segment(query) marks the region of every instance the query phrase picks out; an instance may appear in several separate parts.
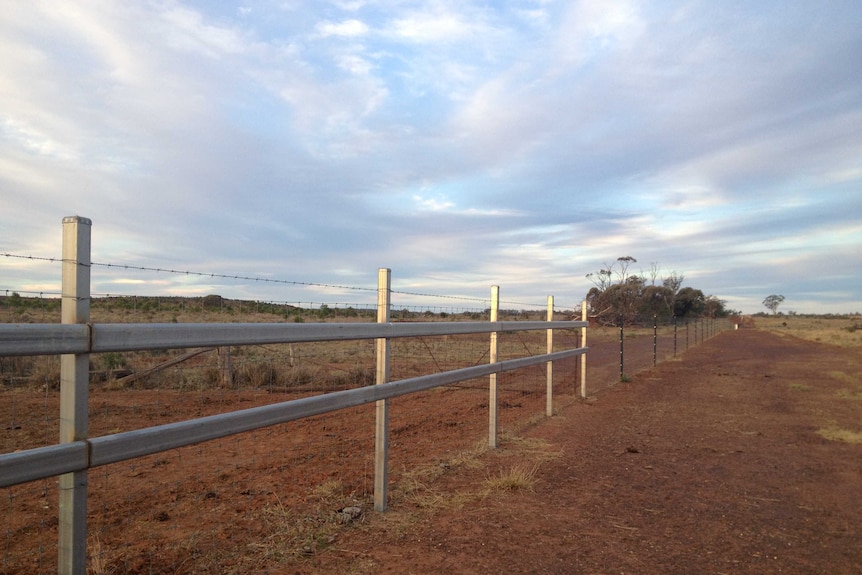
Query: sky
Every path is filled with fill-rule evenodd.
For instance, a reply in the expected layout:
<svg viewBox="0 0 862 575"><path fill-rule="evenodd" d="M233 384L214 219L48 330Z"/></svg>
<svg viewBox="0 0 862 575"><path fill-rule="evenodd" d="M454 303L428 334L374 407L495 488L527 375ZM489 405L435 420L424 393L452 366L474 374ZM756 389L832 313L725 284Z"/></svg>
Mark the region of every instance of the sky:
<svg viewBox="0 0 862 575"><path fill-rule="evenodd" d="M0 20L0 265L0 291L59 292L60 264L11 256L61 257L62 218L76 214L91 219L93 262L272 279L266 282L99 266L92 269L92 293L119 295L208 295L273 301L376 302L374 292L306 284L376 288L378 268L391 268L396 303L441 302L409 293L486 299L497 284L503 301L542 306L551 294L558 308L577 308L592 284L586 276L627 255L637 260L628 271L684 274L685 283L746 313L767 311L761 301L772 293L786 296L780 312L843 313L862 311L862 5L858 0L787 1L368 1L32 0L7 2Z"/></svg>

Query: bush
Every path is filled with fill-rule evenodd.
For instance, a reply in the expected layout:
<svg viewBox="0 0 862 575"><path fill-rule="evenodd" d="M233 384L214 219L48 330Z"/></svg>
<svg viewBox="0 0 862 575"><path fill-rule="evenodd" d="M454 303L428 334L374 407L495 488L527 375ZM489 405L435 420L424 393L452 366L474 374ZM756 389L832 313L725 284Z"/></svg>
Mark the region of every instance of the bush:
<svg viewBox="0 0 862 575"><path fill-rule="evenodd" d="M265 387L279 383L279 373L271 361L259 361L257 362L246 362L241 365L235 375L236 380L235 383L240 386Z"/></svg>

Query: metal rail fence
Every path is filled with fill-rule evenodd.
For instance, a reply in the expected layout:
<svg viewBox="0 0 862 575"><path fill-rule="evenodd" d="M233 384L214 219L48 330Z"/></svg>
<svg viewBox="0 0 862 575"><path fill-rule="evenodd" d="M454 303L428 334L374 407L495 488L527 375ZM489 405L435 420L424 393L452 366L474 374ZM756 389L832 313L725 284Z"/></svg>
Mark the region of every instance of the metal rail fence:
<svg viewBox="0 0 862 575"><path fill-rule="evenodd" d="M60 355L60 440L59 444L0 455L0 488L59 476L58 573L82 575L87 572L87 505L88 471L93 468L375 402L374 509L383 512L387 505L389 442L389 399L481 377L488 377L488 446L498 447L498 375L532 366L547 365L546 415L553 414L553 362L571 358L579 358L580 396L586 396L586 305L582 305L582 321L554 321L553 297L548 298L548 321L498 321L499 287L492 286L490 322L390 322L390 270L380 269L378 275L377 323L273 324L94 324L89 321L90 283L90 220L76 216L63 219L62 324L0 324L0 356ZM376 340L376 384L220 414L96 437L89 437L89 357L94 353L354 340ZM399 338L458 335L463 334L489 334L488 363L390 382L390 340ZM546 330L547 353L503 360L498 360L498 336L503 333ZM580 346L554 352L554 331L580 329Z"/></svg>

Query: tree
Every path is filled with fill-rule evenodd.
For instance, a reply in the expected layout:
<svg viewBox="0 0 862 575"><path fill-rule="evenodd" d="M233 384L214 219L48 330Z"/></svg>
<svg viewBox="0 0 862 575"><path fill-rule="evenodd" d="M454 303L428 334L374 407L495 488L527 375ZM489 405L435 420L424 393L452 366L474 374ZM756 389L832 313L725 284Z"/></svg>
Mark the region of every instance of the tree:
<svg viewBox="0 0 862 575"><path fill-rule="evenodd" d="M605 268L601 268L598 272L586 274L586 277L594 283L596 287L593 289L599 292L604 292L612 283L612 266L608 266Z"/></svg>
<svg viewBox="0 0 862 575"><path fill-rule="evenodd" d="M649 270L649 274L651 285L655 286L656 280L660 274L660 265L656 262L650 262Z"/></svg>
<svg viewBox="0 0 862 575"><path fill-rule="evenodd" d="M678 273L676 271L672 271L669 275L662 280L662 285L670 290L674 295L681 289L684 278L684 274Z"/></svg>
<svg viewBox="0 0 862 575"><path fill-rule="evenodd" d="M649 285L644 288L639 301L638 313L641 318L647 318L654 317L662 321L669 321L673 315L674 311L673 306L673 299L675 296L670 289L664 286L653 285Z"/></svg>
<svg viewBox="0 0 862 575"><path fill-rule="evenodd" d="M701 290L689 287L682 287L679 291L675 299L674 310L674 315L679 318L692 317L699 317L704 311L706 306L705 302L706 298Z"/></svg>
<svg viewBox="0 0 862 575"><path fill-rule="evenodd" d="M631 274L626 280L612 286L605 291L605 294L609 303L614 309L617 316L622 318L624 322L631 323L635 320L637 313L637 306L642 296L645 284L642 278Z"/></svg>
<svg viewBox="0 0 862 575"><path fill-rule="evenodd" d="M634 257L630 256L617 257L617 263L619 263L619 276L620 282L624 282L628 280L627 271L631 263L636 263L637 261Z"/></svg>
<svg viewBox="0 0 862 575"><path fill-rule="evenodd" d="M777 314L777 309L785 299L784 295L772 294L764 299L762 303L766 307L774 314Z"/></svg>
<svg viewBox="0 0 862 575"><path fill-rule="evenodd" d="M684 275L675 271L669 273L667 277L659 276L660 266L651 262L649 274L629 274L630 265L638 261L632 256L624 256L611 263L606 263L599 271L586 275L595 284L586 295L590 316L601 324L608 325L622 321L627 324L651 322L656 319L666 322L675 317L679 319L704 316L713 317L724 317L728 312L725 307L726 302L714 296L706 296L702 291L689 287L682 287Z"/></svg>
<svg viewBox="0 0 862 575"><path fill-rule="evenodd" d="M669 296L667 302L670 308L672 314L676 314L676 299L684 280L684 275L673 270L668 276L662 279L662 287L666 289Z"/></svg>
<svg viewBox="0 0 862 575"><path fill-rule="evenodd" d="M704 304L704 315L710 318L722 317L726 315L725 307L726 301L725 301L711 295L706 297Z"/></svg>

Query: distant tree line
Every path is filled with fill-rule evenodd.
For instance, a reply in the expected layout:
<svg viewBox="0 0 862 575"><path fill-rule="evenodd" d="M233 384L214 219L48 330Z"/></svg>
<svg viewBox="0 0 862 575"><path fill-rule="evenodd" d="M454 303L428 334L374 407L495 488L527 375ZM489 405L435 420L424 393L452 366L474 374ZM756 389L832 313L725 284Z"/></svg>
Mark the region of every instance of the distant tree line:
<svg viewBox="0 0 862 575"><path fill-rule="evenodd" d="M586 275L595 284L588 292L586 298L589 316L602 325L617 325L621 321L628 325L651 325L655 317L660 323L669 323L673 318L682 319L723 317L736 313L725 308L726 302L692 287L683 287L684 275L674 271L662 277L658 264L652 262L648 272L630 273L630 266L638 261L632 256L624 256L594 272Z"/></svg>

